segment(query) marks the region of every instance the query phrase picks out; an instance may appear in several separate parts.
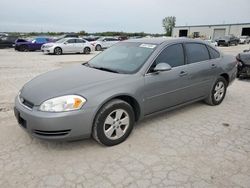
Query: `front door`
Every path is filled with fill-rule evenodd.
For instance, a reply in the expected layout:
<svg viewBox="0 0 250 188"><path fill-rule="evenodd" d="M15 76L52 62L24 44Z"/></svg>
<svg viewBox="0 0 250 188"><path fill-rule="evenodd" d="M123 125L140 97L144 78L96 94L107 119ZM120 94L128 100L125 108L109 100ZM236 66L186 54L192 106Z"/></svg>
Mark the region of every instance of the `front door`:
<svg viewBox="0 0 250 188"><path fill-rule="evenodd" d="M188 78L189 74L187 70L188 65L185 65L185 59L183 45L181 44L175 44L170 46L169 46L162 51L150 68L148 72L145 76L144 105L144 111L145 115L147 115L167 108L172 107L185 102L189 100L188 95L190 92L188 86L191 84ZM158 63L168 63L172 68L171 70L163 72L155 73L153 70Z"/></svg>
<svg viewBox="0 0 250 188"><path fill-rule="evenodd" d="M64 45L63 50L64 53L71 53L75 51L75 49L76 39L68 39Z"/></svg>

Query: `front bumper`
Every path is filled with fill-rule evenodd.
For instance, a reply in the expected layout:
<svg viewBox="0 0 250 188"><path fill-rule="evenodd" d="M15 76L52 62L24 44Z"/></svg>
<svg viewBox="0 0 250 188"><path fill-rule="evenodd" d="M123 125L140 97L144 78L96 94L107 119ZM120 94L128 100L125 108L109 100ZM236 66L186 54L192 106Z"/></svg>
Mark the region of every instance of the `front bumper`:
<svg viewBox="0 0 250 188"><path fill-rule="evenodd" d="M50 140L62 140L60 141L81 139L90 137L92 129L92 123L94 118L95 110L92 108L82 110L67 112L55 113L38 111L35 106L33 109L29 109L22 104L21 103L17 96L15 102L14 112L17 120L20 126L26 131L33 136L38 138Z"/></svg>
<svg viewBox="0 0 250 188"><path fill-rule="evenodd" d="M46 48L48 47L42 47L41 50L43 53L47 53L50 54L54 53L54 48L52 47Z"/></svg>

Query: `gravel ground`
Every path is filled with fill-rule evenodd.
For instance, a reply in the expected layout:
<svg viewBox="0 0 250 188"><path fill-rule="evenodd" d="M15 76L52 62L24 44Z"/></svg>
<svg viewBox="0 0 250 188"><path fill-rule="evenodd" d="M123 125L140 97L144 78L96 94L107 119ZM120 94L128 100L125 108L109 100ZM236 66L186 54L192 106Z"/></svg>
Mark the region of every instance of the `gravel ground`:
<svg viewBox="0 0 250 188"><path fill-rule="evenodd" d="M32 138L19 127L14 117L12 108L15 96L22 85L39 74L55 69L86 61L96 54L84 55L79 54L58 56L50 55L44 55L40 52L32 52L26 53L16 52L12 49L0 50L0 157L0 187L6 188L17 187L105 187L196 187L250 187L250 102L249 98L250 88L250 80L241 81L237 80L228 88L227 96L221 105L214 107L208 106L201 102L196 103L174 111L158 115L144 120L138 123L131 135L124 143L113 147L103 147L91 139L75 142L50 142ZM224 47L220 49L226 53L235 54L250 47L242 44L241 46Z"/></svg>

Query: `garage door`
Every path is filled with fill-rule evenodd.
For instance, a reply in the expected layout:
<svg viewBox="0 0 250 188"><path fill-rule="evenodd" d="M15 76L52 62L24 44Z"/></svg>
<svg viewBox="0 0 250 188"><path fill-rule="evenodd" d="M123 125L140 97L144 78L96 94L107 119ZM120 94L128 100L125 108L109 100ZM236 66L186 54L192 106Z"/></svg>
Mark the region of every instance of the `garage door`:
<svg viewBox="0 0 250 188"><path fill-rule="evenodd" d="M226 30L227 29L214 29L213 39L215 40L221 37L225 36Z"/></svg>

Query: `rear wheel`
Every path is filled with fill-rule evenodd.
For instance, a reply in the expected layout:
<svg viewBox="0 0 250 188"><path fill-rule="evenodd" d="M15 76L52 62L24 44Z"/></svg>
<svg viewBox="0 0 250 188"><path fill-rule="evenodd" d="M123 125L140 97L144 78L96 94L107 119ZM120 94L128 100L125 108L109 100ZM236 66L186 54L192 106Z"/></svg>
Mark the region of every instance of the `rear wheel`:
<svg viewBox="0 0 250 188"><path fill-rule="evenodd" d="M90 54L91 50L89 47L85 47L83 51L84 54Z"/></svg>
<svg viewBox="0 0 250 188"><path fill-rule="evenodd" d="M21 45L20 47L20 51L27 52L29 51L28 46L26 45Z"/></svg>
<svg viewBox="0 0 250 188"><path fill-rule="evenodd" d="M61 55L62 53L62 49L60 47L56 47L54 50L54 54L57 55Z"/></svg>
<svg viewBox="0 0 250 188"><path fill-rule="evenodd" d="M126 102L122 100L116 99L114 99L103 106L96 116L95 121L93 127L92 135L94 139L100 143L105 145L108 146L112 146L120 143L124 141L128 137L132 130L134 125L135 119L133 108Z"/></svg>
<svg viewBox="0 0 250 188"><path fill-rule="evenodd" d="M213 106L215 105L219 105L223 100L226 94L227 87L228 83L227 82L223 77L219 77L216 81L213 87L212 91L209 95L205 100L206 103Z"/></svg>

